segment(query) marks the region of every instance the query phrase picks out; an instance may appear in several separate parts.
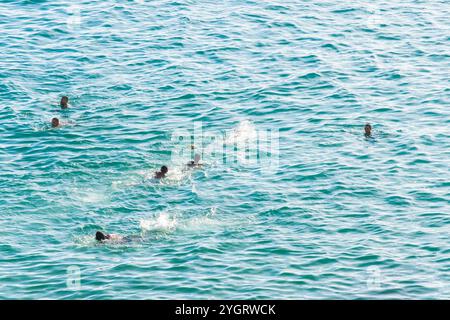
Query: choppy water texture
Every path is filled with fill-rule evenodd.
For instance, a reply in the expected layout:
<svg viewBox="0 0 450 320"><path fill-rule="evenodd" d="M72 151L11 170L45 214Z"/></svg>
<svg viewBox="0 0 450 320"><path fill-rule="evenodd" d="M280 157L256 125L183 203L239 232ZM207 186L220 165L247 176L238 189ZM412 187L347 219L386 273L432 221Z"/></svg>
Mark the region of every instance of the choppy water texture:
<svg viewBox="0 0 450 320"><path fill-rule="evenodd" d="M78 7L67 1L1 1L0 6L0 298L66 299L249 298L301 299L306 298L450 298L449 201L450 112L449 107L449 1L270 1L80 1ZM183 159L173 151L191 150L189 139L173 139L181 131L190 132L201 123L204 132L216 133L216 144L234 148L231 140L250 141L266 130L279 133L279 164L269 166L241 161L225 161L214 154L205 156L203 170L183 171ZM127 235L141 235L143 240L125 244L96 245L92 235L97 230ZM150 175L164 163L172 170L164 182L153 181ZM62 94L70 96L71 109L62 113L57 105ZM367 121L374 125L374 139L364 139L362 128ZM57 130L49 130L49 120L56 115L66 124Z"/></svg>

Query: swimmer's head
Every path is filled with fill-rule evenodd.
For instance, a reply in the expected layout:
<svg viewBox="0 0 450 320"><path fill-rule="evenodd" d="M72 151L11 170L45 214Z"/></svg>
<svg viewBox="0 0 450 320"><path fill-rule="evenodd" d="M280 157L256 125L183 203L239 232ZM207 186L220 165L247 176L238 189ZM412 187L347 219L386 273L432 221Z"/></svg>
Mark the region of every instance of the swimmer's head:
<svg viewBox="0 0 450 320"><path fill-rule="evenodd" d="M97 231L95 237L96 240L99 241L103 241L107 239L107 236L103 233L99 231Z"/></svg>
<svg viewBox="0 0 450 320"><path fill-rule="evenodd" d="M168 170L167 166L162 166L161 169L161 173L165 174L169 171Z"/></svg>
<svg viewBox="0 0 450 320"><path fill-rule="evenodd" d="M197 164L198 164L199 160L200 162L201 156L199 154L195 154L194 159L194 163Z"/></svg>
<svg viewBox="0 0 450 320"><path fill-rule="evenodd" d="M367 136L371 136L372 126L368 123L367 123L364 128L365 132L366 137Z"/></svg>
<svg viewBox="0 0 450 320"><path fill-rule="evenodd" d="M68 108L68 106L69 98L67 96L63 96L61 99L60 104L61 108L64 109Z"/></svg>
<svg viewBox="0 0 450 320"><path fill-rule="evenodd" d="M55 128L59 126L60 124L59 119L57 118L53 118L51 122L52 127Z"/></svg>

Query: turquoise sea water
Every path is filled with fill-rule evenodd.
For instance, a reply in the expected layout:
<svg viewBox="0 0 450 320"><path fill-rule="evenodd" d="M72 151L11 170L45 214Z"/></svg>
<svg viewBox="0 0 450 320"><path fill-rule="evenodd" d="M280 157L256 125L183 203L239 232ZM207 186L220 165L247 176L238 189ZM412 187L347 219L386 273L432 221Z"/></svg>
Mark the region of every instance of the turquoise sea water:
<svg viewBox="0 0 450 320"><path fill-rule="evenodd" d="M213 298L236 299L315 299L450 298L450 199L449 1L295 1L143 1L81 1L75 6L69 1L9 1L0 2L0 298L20 299L208 299ZM245 161L245 152L233 145L253 142L263 132L271 132L271 151L265 154L273 162ZM125 235L141 235L143 240L130 243L97 245L93 238L96 230ZM187 171L182 167L193 143L206 164L201 170ZM165 163L170 169L167 180L154 181L151 174ZM224 146L236 158L207 153L211 146ZM373 140L363 137L363 126L368 121L375 127ZM70 110L60 112L58 104L62 95L70 96ZM51 117L59 117L64 124L60 129L48 129ZM200 141L193 130L198 127L215 138Z"/></svg>

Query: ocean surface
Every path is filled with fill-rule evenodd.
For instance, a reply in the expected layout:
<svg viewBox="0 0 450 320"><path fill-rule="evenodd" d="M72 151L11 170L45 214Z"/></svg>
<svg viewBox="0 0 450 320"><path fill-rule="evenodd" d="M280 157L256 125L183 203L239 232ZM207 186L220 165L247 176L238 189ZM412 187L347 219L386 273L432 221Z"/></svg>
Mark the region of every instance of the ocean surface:
<svg viewBox="0 0 450 320"><path fill-rule="evenodd" d="M0 299L327 299L450 298L450 51L450 3L446 0L414 1L310 1L112 0L86 1L2 0L0 10ZM132 242L96 243L95 231L134 237ZM203 166L192 171L184 165L196 153L201 153ZM167 178L154 180L153 173L163 165L170 167ZM59 101L64 94L70 97L70 108L60 111ZM364 137L364 124L372 123L373 137ZM53 130L49 123L56 116L64 125Z"/></svg>

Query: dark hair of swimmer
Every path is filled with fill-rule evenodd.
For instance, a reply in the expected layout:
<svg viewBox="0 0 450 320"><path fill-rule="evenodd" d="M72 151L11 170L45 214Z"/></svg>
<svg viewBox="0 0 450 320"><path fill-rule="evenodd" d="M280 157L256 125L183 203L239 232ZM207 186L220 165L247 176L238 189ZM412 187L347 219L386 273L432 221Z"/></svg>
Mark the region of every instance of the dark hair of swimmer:
<svg viewBox="0 0 450 320"><path fill-rule="evenodd" d="M107 239L107 236L103 233L99 231L97 231L95 237L96 240L99 241L103 241Z"/></svg>
<svg viewBox="0 0 450 320"><path fill-rule="evenodd" d="M60 124L60 123L58 118L53 118L51 123L53 128L55 128L59 126Z"/></svg>
<svg viewBox="0 0 450 320"><path fill-rule="evenodd" d="M67 96L64 96L61 98L60 105L62 109L67 109L68 107L69 98Z"/></svg>
<svg viewBox="0 0 450 320"><path fill-rule="evenodd" d="M365 132L365 136L368 137L372 136L371 135L372 127L371 125L367 123L364 128Z"/></svg>
<svg viewBox="0 0 450 320"><path fill-rule="evenodd" d="M156 172L155 174L155 178L158 179L164 178L166 174L168 171L168 170L167 166L162 166L160 170L160 172Z"/></svg>

